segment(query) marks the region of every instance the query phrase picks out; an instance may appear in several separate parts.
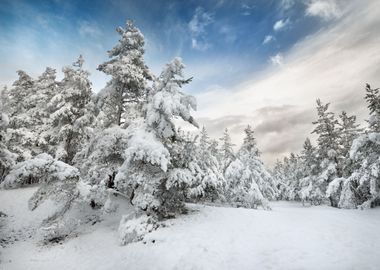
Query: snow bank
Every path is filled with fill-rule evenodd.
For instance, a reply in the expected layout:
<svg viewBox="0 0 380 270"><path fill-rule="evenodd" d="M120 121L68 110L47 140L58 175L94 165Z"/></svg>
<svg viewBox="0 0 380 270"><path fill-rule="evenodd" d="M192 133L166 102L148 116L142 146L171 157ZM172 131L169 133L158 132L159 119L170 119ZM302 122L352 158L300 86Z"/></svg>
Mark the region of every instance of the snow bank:
<svg viewBox="0 0 380 270"><path fill-rule="evenodd" d="M323 206L303 208L299 203L280 203L272 203L273 211L198 206L192 205L190 214L182 216L177 219L167 221L167 227L159 229L145 236L142 242L121 246L117 244L118 222L115 218L112 223L106 220L100 223L92 233L83 234L63 244L50 247L37 247L31 242L20 242L3 251L3 270L25 269L26 264L28 270L57 269L71 270L78 269L142 269L182 269L213 269L217 270L230 269L309 269L313 270L328 269L378 269L380 258L377 254L380 249L380 209L372 209L364 211L352 210L341 210ZM3 200L0 193L0 206Z"/></svg>

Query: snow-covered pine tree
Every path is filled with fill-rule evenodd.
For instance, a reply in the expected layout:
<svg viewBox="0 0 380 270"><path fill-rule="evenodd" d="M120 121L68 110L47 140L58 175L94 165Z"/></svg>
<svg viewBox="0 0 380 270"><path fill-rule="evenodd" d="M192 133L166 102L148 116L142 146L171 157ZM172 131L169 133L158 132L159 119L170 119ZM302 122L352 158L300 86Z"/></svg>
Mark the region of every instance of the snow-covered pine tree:
<svg viewBox="0 0 380 270"><path fill-rule="evenodd" d="M228 129L226 128L224 131L223 136L219 139L221 142L221 146L220 152L221 152L220 156L222 167L223 172L224 174L226 169L235 158L235 156L233 148L234 145L231 140Z"/></svg>
<svg viewBox="0 0 380 270"><path fill-rule="evenodd" d="M118 126L114 126L103 130L97 130L90 141L86 145L75 157L75 164L80 170L83 181L90 186L90 193L87 199L88 199L93 207L98 206L107 206L113 191L108 189L115 189L114 183L116 174L124 161L124 152L128 145L128 139L129 137L128 130L122 128Z"/></svg>
<svg viewBox="0 0 380 270"><path fill-rule="evenodd" d="M245 130L245 136L244 141L236 156L236 159L227 167L225 175L227 184L226 197L232 204L239 206L255 208L261 206L266 209L269 209L268 199L275 199L277 194L276 186L273 179L266 169L259 157L259 153L254 136L254 132L249 125Z"/></svg>
<svg viewBox="0 0 380 270"><path fill-rule="evenodd" d="M380 107L379 88L373 88L368 84L366 84L366 94L365 98L367 102L369 111L370 111L370 116L368 120L370 132L380 132Z"/></svg>
<svg viewBox="0 0 380 270"><path fill-rule="evenodd" d="M339 142L340 140L338 126L337 128L338 122L335 117L334 113L329 111L329 103L324 104L317 98L317 107L318 119L312 123L316 126L312 132L318 135L317 141L318 145L317 150L317 156L320 161L320 166L321 170L318 176L318 180L319 187L324 194L329 183L334 179L341 176L341 172L339 166L341 157L339 156L340 150ZM329 198L332 206L337 206L337 201L335 197L331 196Z"/></svg>
<svg viewBox="0 0 380 270"><path fill-rule="evenodd" d="M197 158L197 163L201 171L200 183L196 183L197 188L198 192L198 197L204 200L213 202L219 198L223 197L225 182L220 164L217 156L215 145L210 139L204 126L200 133L199 143L198 146L194 152L189 154L195 155Z"/></svg>
<svg viewBox="0 0 380 270"><path fill-rule="evenodd" d="M58 83L56 80L56 70L52 68L47 67L45 71L37 79L34 84L35 92L31 98L31 102L36 106L31 108L28 113L32 118L36 119L35 127L36 131L37 142L36 143L39 148L39 153L49 151L49 135L51 126L50 117L50 111L48 107L49 103L52 99L58 92Z"/></svg>
<svg viewBox="0 0 380 270"><path fill-rule="evenodd" d="M52 99L48 106L51 112L51 126L49 134L49 143L53 148L51 151L55 157L69 164L73 164L73 159L78 151L81 149L83 143L87 142L92 132L91 125L94 117L93 110L91 84L88 78L89 73L81 68L84 62L81 55L76 63L71 67L67 67L63 68L64 75L64 79L60 82L60 86L57 94Z"/></svg>
<svg viewBox="0 0 380 270"><path fill-rule="evenodd" d="M5 106L7 98L7 94L8 94L7 90L4 86L4 89L0 90L0 183L1 183L12 167L15 165L16 155L12 153L8 150L6 145L5 142L6 131L9 123L9 119L6 113L6 109Z"/></svg>
<svg viewBox="0 0 380 270"><path fill-rule="evenodd" d="M319 204L324 200L325 194L321 190L318 181L318 172L320 171L317 156L316 149L311 143L310 139L308 137L304 143L302 152L301 153L299 165L297 170L302 177L299 181L299 197L303 203L308 201L312 204Z"/></svg>
<svg viewBox="0 0 380 270"><path fill-rule="evenodd" d="M345 177L351 175L352 171L352 165L353 167L352 161L349 156L349 153L353 142L359 135L363 131L359 127L360 125L356 123L356 116L348 116L346 112L342 110L342 112L339 116L338 126L340 151L339 155L341 158L339 166L341 172L340 176Z"/></svg>
<svg viewBox="0 0 380 270"><path fill-rule="evenodd" d="M366 94L365 98L367 102L370 113L369 120L369 129L353 141L350 151L350 157L353 163L351 168L352 172L350 176L343 178L337 178L331 182L327 191L328 195L332 193L339 195L338 207L343 208L366 208L373 207L380 204L380 179L379 175L380 169L380 100L380 94L378 89L372 89L368 83L366 86Z"/></svg>
<svg viewBox="0 0 380 270"><path fill-rule="evenodd" d="M301 200L300 195L301 185L300 181L304 176L302 169L302 161L299 155L293 154L295 153L290 153L289 157L285 157L284 160L284 176L286 180L287 184L286 183L285 196L283 196L289 200L294 200L298 201Z"/></svg>
<svg viewBox="0 0 380 270"><path fill-rule="evenodd" d="M34 88L35 81L27 74L22 70L17 71L19 78L13 83L13 87L8 92L8 97L6 101L7 113L10 120L8 127L6 141L9 150L17 155L17 160L22 161L30 158L38 152L36 145L37 135L34 129L39 126L35 124L37 120L31 117L29 111L37 105L33 103L32 97L35 93L35 86Z"/></svg>
<svg viewBox="0 0 380 270"><path fill-rule="evenodd" d="M180 140L176 131L174 119L178 117L193 125L198 126L190 113L191 109L196 109L196 101L194 97L187 95L181 91L181 87L190 81L183 79L183 72L184 66L179 58L176 58L166 66L154 85L148 101L144 120L130 126L131 135L125 155L126 160L116 177L116 184L119 190L127 195L133 205L158 219L169 217L184 210L183 201L188 188L193 185L193 174L190 168L185 167L182 161L175 160L176 155L172 152L176 143Z"/></svg>
<svg viewBox="0 0 380 270"><path fill-rule="evenodd" d="M108 127L112 125L128 126L134 118L140 117L141 110L141 106L147 96L147 81L152 80L152 76L144 61L144 37L138 28L135 27L132 21L126 21L126 28L118 27L116 30L120 36L119 43L107 53L111 59L103 64L99 65L98 69L108 75L112 76L111 80L103 90L98 94L98 105L101 110L99 117L104 127Z"/></svg>
<svg viewBox="0 0 380 270"><path fill-rule="evenodd" d="M274 180L276 187L276 188L278 191L277 199L282 200L286 200L288 199L286 194L287 188L287 181L285 177L284 170L284 163L277 159L274 165L272 170L270 172Z"/></svg>

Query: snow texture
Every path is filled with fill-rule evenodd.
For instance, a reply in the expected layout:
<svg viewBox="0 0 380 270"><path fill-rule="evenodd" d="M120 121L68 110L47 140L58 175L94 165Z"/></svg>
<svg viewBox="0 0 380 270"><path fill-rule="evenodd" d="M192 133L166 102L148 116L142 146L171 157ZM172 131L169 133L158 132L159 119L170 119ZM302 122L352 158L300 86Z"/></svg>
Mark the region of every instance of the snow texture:
<svg viewBox="0 0 380 270"><path fill-rule="evenodd" d="M94 226L96 230L78 236L60 245L39 247L30 239L19 241L3 249L0 256L2 269L7 270L26 269L30 270L55 269L137 269L218 269L290 269L343 269L377 270L380 262L377 252L380 248L380 208L365 211L351 210L341 210L325 206L303 207L298 203L279 202L272 204L274 210L270 211L203 206L199 205L188 205L192 210L189 214L166 222L166 226L146 235L142 241L125 246L117 246L118 218L111 215L104 217L104 221ZM0 209L8 214L7 225L16 229L31 222L36 222L40 214L36 212L29 212L25 206L28 198L34 191L33 187L19 190L0 190ZM14 202L10 199L15 195L17 191L19 200Z"/></svg>

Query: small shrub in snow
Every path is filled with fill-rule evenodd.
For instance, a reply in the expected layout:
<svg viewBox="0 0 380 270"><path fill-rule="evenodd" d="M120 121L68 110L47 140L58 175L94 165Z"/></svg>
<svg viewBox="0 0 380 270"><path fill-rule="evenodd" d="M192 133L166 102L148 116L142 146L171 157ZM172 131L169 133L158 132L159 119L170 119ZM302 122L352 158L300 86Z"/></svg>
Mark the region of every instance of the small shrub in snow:
<svg viewBox="0 0 380 270"><path fill-rule="evenodd" d="M40 154L34 158L17 164L9 173L1 185L2 188L17 188L29 184L31 180L29 179L37 179L37 181L40 185L38 189L29 200L29 207L32 211L48 198L52 199L58 203L62 203L64 209L68 208L72 201L78 196L78 192L76 188L77 183L79 180L79 171L75 168L61 161L56 160L47 154Z"/></svg>
<svg viewBox="0 0 380 270"><path fill-rule="evenodd" d="M119 233L119 240L121 245L126 245L126 244L143 240L144 236L149 233L158 228L158 224L154 218L145 214L145 213L140 211L136 211L128 215L124 215L121 220L118 231Z"/></svg>
<svg viewBox="0 0 380 270"><path fill-rule="evenodd" d="M78 220L72 219L63 219L62 218L55 220L55 221L42 226L38 231L39 237L44 244L54 244L63 242L65 239L70 237L75 236L75 231L79 224Z"/></svg>

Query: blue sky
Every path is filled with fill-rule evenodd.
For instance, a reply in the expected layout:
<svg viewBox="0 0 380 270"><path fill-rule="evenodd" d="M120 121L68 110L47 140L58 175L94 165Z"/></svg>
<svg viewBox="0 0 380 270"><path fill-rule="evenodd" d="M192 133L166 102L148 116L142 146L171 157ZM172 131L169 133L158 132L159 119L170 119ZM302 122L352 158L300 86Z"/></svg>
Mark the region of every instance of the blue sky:
<svg viewBox="0 0 380 270"><path fill-rule="evenodd" d="M127 19L133 19L146 38L146 62L157 75L165 63L177 56L182 57L187 68L185 73L195 79L185 90L196 96L198 100L198 110L195 114L201 124L205 125L213 137L219 137L225 127L229 128L234 142L239 146L245 124L251 124L255 127L258 143L263 153L263 159L270 165L277 158L294 151L299 151L306 136L310 136L315 115L315 99L319 97L326 102L332 102L332 109L338 113L343 109L357 116L363 124L368 113L363 100L363 85L367 82L380 86L380 0L254 0L164 1L142 0L80 1L0 0L0 85L10 85L16 78L16 70L21 69L36 77L48 66L61 70L62 66L71 64L79 54L83 54L86 61L85 67L90 71L94 91L99 91L109 79L95 68L107 59L107 51L116 44L118 36L114 28L124 25Z"/></svg>
<svg viewBox="0 0 380 270"><path fill-rule="evenodd" d="M270 1L266 0L234 1L213 0L207 1L155 1L151 0L133 1L46 1L36 0L32 1L2 0L0 6L0 33L5 41L0 48L0 57L12 66L9 72L12 78L15 76L14 69L33 66L32 70L25 70L32 73L36 70L40 71L48 64L60 70L60 65L69 64L81 53L89 60L87 67L96 79L93 90L97 91L104 85L107 78L95 70L97 65L107 58L106 51L114 45L118 38L115 28L120 25L124 25L126 19L133 19L146 37L146 60L155 72L159 72L164 63L176 56L181 56L188 67L188 74L195 77L190 91L202 91L210 85L218 83L227 86L239 81L271 64L270 57L286 50L299 40L319 29L325 23L313 17L304 15L305 3L298 1ZM28 55L20 62L14 62L14 54ZM224 72L213 72L209 62L218 67L217 71L223 66ZM275 30L274 25L279 21L284 22L283 28Z"/></svg>

